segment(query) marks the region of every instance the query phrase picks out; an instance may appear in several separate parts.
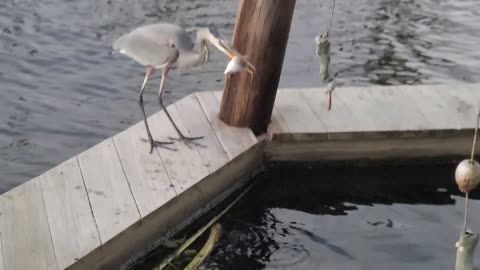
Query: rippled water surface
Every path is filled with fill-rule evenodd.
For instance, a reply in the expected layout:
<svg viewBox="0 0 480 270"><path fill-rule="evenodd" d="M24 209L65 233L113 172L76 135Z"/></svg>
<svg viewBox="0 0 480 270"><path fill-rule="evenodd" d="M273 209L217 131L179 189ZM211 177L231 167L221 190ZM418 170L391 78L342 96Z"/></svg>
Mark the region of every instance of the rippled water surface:
<svg viewBox="0 0 480 270"><path fill-rule="evenodd" d="M452 176L455 166L445 166L344 168L324 168L296 170L291 171L280 168L272 173L259 176L256 180L256 185L219 221L223 228L221 238L204 264L204 269L235 270L253 269L314 270L363 270L454 269L456 249L455 244L462 228L464 199L458 190ZM477 190L471 202L469 228L478 233L480 226L480 220L473 213L480 211L479 195ZM130 270L148 270L163 256L153 256L145 262L139 264ZM204 239L199 241L197 249L204 243ZM210 219L206 217L200 225L204 224ZM480 255L478 248L475 256Z"/></svg>
<svg viewBox="0 0 480 270"><path fill-rule="evenodd" d="M231 37L233 29L238 1L224 0L41 0L2 0L0 4L0 193L41 173L81 151L141 120L137 102L137 92L143 76L143 67L120 55L109 55L112 41L125 32L139 25L161 21L169 21L189 28L197 26L215 26L225 37ZM337 74L337 81L344 85L399 84L439 83L444 81L477 82L480 76L480 52L477 48L480 41L480 6L477 0L456 1L452 0L338 0L332 31L332 67ZM297 0L280 87L317 87L321 84L318 75L318 62L314 52L314 36L321 32L328 18L331 5L330 1ZM172 102L194 91L220 89L224 86L222 72L226 64L226 58L216 51L206 66L189 71L175 71L170 73L166 86L166 101ZM154 90L150 89L146 97L148 114L158 110L154 100ZM160 78L157 73L150 86L156 89Z"/></svg>

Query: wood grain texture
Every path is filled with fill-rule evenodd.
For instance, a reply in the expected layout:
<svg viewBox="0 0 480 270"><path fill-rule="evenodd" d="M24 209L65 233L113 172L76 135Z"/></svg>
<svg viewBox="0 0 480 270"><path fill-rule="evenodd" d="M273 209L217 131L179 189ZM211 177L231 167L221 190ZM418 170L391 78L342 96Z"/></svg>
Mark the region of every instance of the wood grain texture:
<svg viewBox="0 0 480 270"><path fill-rule="evenodd" d="M306 99L301 94L299 89L290 89L283 91L279 91L277 95L275 108L279 116L281 117L291 133L326 133L327 131L326 127L313 111L306 103Z"/></svg>
<svg viewBox="0 0 480 270"><path fill-rule="evenodd" d="M429 125L427 118L424 115L418 108L419 106L413 97L410 92L415 91L414 88L407 86L377 86L375 87L369 87L373 106L377 111L372 117L384 125L381 129L388 130L395 130L399 131L410 130L418 130L427 129ZM384 122L381 122L380 116L384 115L388 117L388 121Z"/></svg>
<svg viewBox="0 0 480 270"><path fill-rule="evenodd" d="M257 0L240 0L238 6L234 29L232 39L232 46L241 54L245 55L247 51L248 40L251 39L250 23L254 22L250 19L256 8ZM241 94L238 90L239 84L241 78L245 80L243 72L241 73L236 73L225 76L224 89L230 89L230 91L224 91L225 95L221 102L222 112L232 114L233 112L233 102L239 98L241 98Z"/></svg>
<svg viewBox="0 0 480 270"><path fill-rule="evenodd" d="M404 91L415 98L418 110L424 115L427 120L428 129L441 129L458 128L457 120L458 121L455 111L459 103L450 104L446 97L441 93L444 91L439 91L439 87L435 85L420 85L418 86L411 86L411 91Z"/></svg>
<svg viewBox="0 0 480 270"><path fill-rule="evenodd" d="M201 145L197 145L196 147L205 165L210 173L213 173L223 166L228 163L229 159L208 119L205 114L195 94L192 94L175 103L178 115L185 128L205 137L200 141Z"/></svg>
<svg viewBox="0 0 480 270"><path fill-rule="evenodd" d="M288 127L275 108L274 107L272 114L271 121L267 129L267 139L269 140L273 140L276 134L289 134L290 132L289 128Z"/></svg>
<svg viewBox="0 0 480 270"><path fill-rule="evenodd" d="M0 230L2 233L2 244L6 270L21 269L52 270L58 269L46 214L39 179L36 178L4 194L0 198Z"/></svg>
<svg viewBox="0 0 480 270"><path fill-rule="evenodd" d="M240 2L239 13L234 32L233 46L242 54L246 54L256 69L253 82L252 77L246 71L229 76L233 78L240 76L231 84L227 76L224 89L225 96L221 103L220 118L229 125L237 127L250 127L256 135L265 132L269 123L274 103L289 35L296 0L250 0Z"/></svg>
<svg viewBox="0 0 480 270"><path fill-rule="evenodd" d="M146 138L146 131L143 121L132 127L114 136L113 140L126 176L139 210L141 217L145 217L153 211L160 207L176 196L175 190L157 150L149 153L150 147L149 143L142 141L141 138Z"/></svg>
<svg viewBox="0 0 480 270"><path fill-rule="evenodd" d="M400 160L414 160L423 158L427 164L430 162L426 159L443 158L462 155L469 152L471 145L471 136L459 136L452 133L452 136L437 138L431 136L420 138L402 138L402 136L394 136L387 139L358 139L358 138L347 140L327 140L321 141L317 140L303 141L274 141L266 146L265 155L268 162L273 162L282 161L286 162L299 161L303 162L318 161L329 162L340 161L344 162L351 161L355 162L360 161L374 161L389 160L394 162Z"/></svg>
<svg viewBox="0 0 480 270"><path fill-rule="evenodd" d="M4 258L3 253L2 240L2 236L0 231L0 270L5 270Z"/></svg>
<svg viewBox="0 0 480 270"><path fill-rule="evenodd" d="M41 184L46 211L54 248L59 269L65 269L79 259L83 257L101 244L98 232L84 184L80 169L76 158L72 158L40 176L39 180Z"/></svg>
<svg viewBox="0 0 480 270"><path fill-rule="evenodd" d="M390 120L388 113L383 113L378 109L372 96L372 89L368 87L354 88L356 87L348 87L344 88L338 88L334 91L338 92L337 99L340 99L356 118L361 123L363 131L391 130L392 123Z"/></svg>
<svg viewBox="0 0 480 270"><path fill-rule="evenodd" d="M311 89L299 89L300 94L303 98L306 104L305 105L309 107L320 120L325 127L327 131L334 131L338 132L343 131L351 131L362 130L362 123L352 112L338 96L343 94L341 90L332 92L332 107L330 111L328 109L328 95L325 96L324 89L309 88ZM288 89L279 89L278 92L288 91Z"/></svg>
<svg viewBox="0 0 480 270"><path fill-rule="evenodd" d="M78 159L97 226L102 244L104 244L140 219L140 215L115 148L112 138L106 140L78 155Z"/></svg>
<svg viewBox="0 0 480 270"><path fill-rule="evenodd" d="M478 85L471 84L467 84L463 87L459 87L455 85L440 85L434 88L446 101L445 101L450 108L454 108L454 115L457 121L457 128L464 128L469 127L474 128L476 124L477 114L479 113L480 105L480 89Z"/></svg>
<svg viewBox="0 0 480 270"><path fill-rule="evenodd" d="M234 158L256 143L256 138L252 131L248 128L232 127L227 125L218 118L219 106L219 96L222 92L217 93L208 91L209 92L197 92L196 94L203 110L214 130L225 151L230 159Z"/></svg>
<svg viewBox="0 0 480 270"><path fill-rule="evenodd" d="M159 147L157 148L167 172L174 186L177 196L194 185L202 179L208 176L209 172L194 144L195 143L202 144L204 140L200 139L188 145L181 141L175 141L175 145L167 146L177 150L175 151ZM157 140L164 140L169 137L178 138L178 135L175 131L173 126L169 121L165 113L162 111L153 115L148 119L153 138ZM185 124L181 120L174 104L167 107L167 108L173 119L181 131L187 136L199 136L205 134L201 134L196 130L189 130L185 128Z"/></svg>

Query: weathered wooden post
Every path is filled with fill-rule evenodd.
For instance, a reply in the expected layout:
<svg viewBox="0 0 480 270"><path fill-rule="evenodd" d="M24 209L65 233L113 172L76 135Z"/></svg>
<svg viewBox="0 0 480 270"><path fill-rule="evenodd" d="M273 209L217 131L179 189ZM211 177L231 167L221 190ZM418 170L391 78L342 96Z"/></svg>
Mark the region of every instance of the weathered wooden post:
<svg viewBox="0 0 480 270"><path fill-rule="evenodd" d="M232 126L251 128L256 135L265 132L270 120L281 72L296 0L240 0L233 37L232 44L241 54L246 55L256 68L255 78L252 85L250 75L246 72L236 73L226 79L219 117L223 121Z"/></svg>

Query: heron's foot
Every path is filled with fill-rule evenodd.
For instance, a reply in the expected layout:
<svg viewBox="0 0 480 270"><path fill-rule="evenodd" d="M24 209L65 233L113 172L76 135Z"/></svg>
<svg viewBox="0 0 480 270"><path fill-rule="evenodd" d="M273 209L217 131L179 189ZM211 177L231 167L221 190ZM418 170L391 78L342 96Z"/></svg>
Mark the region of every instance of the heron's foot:
<svg viewBox="0 0 480 270"><path fill-rule="evenodd" d="M176 141L180 141L184 142L189 148L191 145L192 144L197 146L201 146L204 147L204 146L194 141L199 140L205 138L202 136L194 137L190 137L182 135L181 134L179 138L177 138L167 137L171 140Z"/></svg>
<svg viewBox="0 0 480 270"><path fill-rule="evenodd" d="M142 138L141 140L145 142L149 142L150 144L150 149L149 151L150 155L153 151L154 146L155 147L159 147L173 151L177 151L177 149L172 148L165 146L168 145L175 143L170 141L171 142L158 141L154 140L151 138L150 138L147 140L146 140Z"/></svg>

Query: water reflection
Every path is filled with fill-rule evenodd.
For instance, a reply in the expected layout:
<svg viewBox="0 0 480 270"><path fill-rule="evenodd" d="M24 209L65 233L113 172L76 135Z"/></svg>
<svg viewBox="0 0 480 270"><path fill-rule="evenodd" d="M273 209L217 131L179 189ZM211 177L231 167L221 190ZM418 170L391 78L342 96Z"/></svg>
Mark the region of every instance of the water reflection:
<svg viewBox="0 0 480 270"><path fill-rule="evenodd" d="M267 174L258 179L259 183L222 221L224 230L220 241L205 264L206 269L386 269L445 269L454 264L455 254L455 244L462 225L463 200L459 195L452 177L454 166L435 167L393 167L353 169L324 169L306 172L284 170L273 174ZM477 190L472 205L472 213L480 206L477 200L479 195ZM471 228L480 228L480 220L471 220Z"/></svg>

